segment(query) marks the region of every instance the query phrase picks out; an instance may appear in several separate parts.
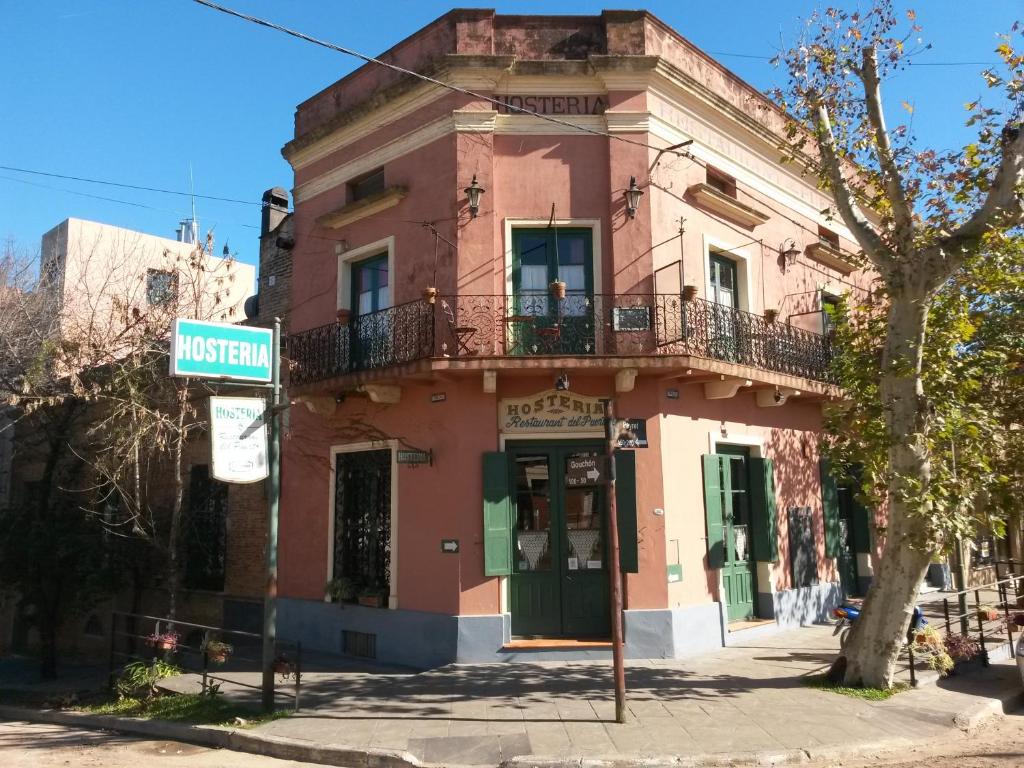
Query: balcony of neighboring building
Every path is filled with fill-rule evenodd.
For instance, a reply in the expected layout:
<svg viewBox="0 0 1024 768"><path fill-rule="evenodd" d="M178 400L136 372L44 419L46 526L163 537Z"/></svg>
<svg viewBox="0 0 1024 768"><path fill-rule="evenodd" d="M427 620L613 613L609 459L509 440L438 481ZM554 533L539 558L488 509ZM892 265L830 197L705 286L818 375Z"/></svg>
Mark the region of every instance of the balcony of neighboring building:
<svg viewBox="0 0 1024 768"><path fill-rule="evenodd" d="M486 370L525 372L552 369L589 369L595 372L625 370L708 380L738 380L818 394L832 392L831 349L829 337L722 304L679 294L593 294L580 291L561 294L557 291L525 291L510 295L428 295L421 299L361 314L342 313L337 322L292 334L288 340L291 388L296 393L347 389L378 380L399 383L404 378L428 378L434 375Z"/></svg>

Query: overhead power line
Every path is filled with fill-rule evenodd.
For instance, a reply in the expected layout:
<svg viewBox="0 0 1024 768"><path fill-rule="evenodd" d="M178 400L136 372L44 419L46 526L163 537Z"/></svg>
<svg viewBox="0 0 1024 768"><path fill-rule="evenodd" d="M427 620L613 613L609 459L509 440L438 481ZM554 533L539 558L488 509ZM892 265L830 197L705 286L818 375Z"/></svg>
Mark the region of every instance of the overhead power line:
<svg viewBox="0 0 1024 768"><path fill-rule="evenodd" d="M263 205L260 202L200 194L196 193L172 190L89 178L15 167L0 165L0 170L11 171L21 173L109 186L121 188L187 197L222 202L250 205Z"/></svg>

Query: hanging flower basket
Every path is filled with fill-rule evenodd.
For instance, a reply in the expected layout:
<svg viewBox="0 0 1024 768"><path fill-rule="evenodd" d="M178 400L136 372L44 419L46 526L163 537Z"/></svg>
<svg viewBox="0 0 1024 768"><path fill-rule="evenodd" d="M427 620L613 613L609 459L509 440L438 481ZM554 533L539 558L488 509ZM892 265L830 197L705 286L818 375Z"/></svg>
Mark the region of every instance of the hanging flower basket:
<svg viewBox="0 0 1024 768"><path fill-rule="evenodd" d="M978 616L984 621L990 621L997 620L1000 615L997 608L990 606L983 606L978 609Z"/></svg>
<svg viewBox="0 0 1024 768"><path fill-rule="evenodd" d="M778 318L780 312L776 309L764 309L764 317L768 323L774 323Z"/></svg>
<svg viewBox="0 0 1024 768"><path fill-rule="evenodd" d="M439 290L435 287L431 286L423 289L423 298L426 302L430 304L434 304Z"/></svg>
<svg viewBox="0 0 1024 768"><path fill-rule="evenodd" d="M549 289L552 296L556 299L565 299L567 286L564 281L554 281L549 284Z"/></svg>
<svg viewBox="0 0 1024 768"><path fill-rule="evenodd" d="M682 295L684 301L692 301L697 295L697 286L693 285L684 285Z"/></svg>
<svg viewBox="0 0 1024 768"><path fill-rule="evenodd" d="M167 651L171 651L175 650L179 642L179 636L177 632L169 631L164 633L154 633L146 637L145 642L150 646L158 650Z"/></svg>
<svg viewBox="0 0 1024 768"><path fill-rule="evenodd" d="M206 647L207 658L214 663L221 664L225 663L233 651L233 647L229 644L217 641L210 641Z"/></svg>

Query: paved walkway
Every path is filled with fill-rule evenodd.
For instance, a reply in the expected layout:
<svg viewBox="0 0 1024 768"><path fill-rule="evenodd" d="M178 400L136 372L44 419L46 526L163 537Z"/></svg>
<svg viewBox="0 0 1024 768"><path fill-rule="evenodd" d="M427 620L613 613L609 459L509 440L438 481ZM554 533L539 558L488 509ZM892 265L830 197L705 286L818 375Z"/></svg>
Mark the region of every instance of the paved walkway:
<svg viewBox="0 0 1024 768"><path fill-rule="evenodd" d="M870 702L805 687L798 678L826 669L838 649L830 628L820 626L769 634L753 631L738 645L685 660L627 662L627 683L631 723L615 724L610 664L597 662L454 665L423 673L378 669L304 674L302 712L260 727L255 732L311 742L404 751L423 762L451 765L491 765L520 755L574 760L587 757L634 758L746 752L774 754L800 748L819 760L835 749L859 745L916 743L951 735L954 715L1020 686L1015 665L1006 662L901 694L883 702ZM226 683L222 691L231 696L253 695ZM238 679L255 683L255 675L240 672Z"/></svg>

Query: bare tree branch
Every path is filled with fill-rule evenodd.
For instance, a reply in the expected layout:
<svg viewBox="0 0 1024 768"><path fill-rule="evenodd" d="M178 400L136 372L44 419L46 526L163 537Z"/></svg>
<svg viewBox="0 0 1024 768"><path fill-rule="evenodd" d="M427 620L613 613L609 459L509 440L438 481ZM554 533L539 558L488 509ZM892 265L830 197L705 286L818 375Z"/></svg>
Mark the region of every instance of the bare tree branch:
<svg viewBox="0 0 1024 768"><path fill-rule="evenodd" d="M900 172L896 164L886 124L883 110L876 48L872 45L863 48L863 66L857 73L864 86L866 113L875 138L875 152L878 159L886 197L892 209L901 249L909 251L912 246L914 227L912 209L908 201L902 184Z"/></svg>
<svg viewBox="0 0 1024 768"><path fill-rule="evenodd" d="M842 173L842 163L837 152L835 140L827 107L819 100L814 101L817 118L815 128L817 142L823 161L823 169L826 175L842 219L870 260L882 269L891 270L895 265L895 256L855 204L853 193Z"/></svg>

